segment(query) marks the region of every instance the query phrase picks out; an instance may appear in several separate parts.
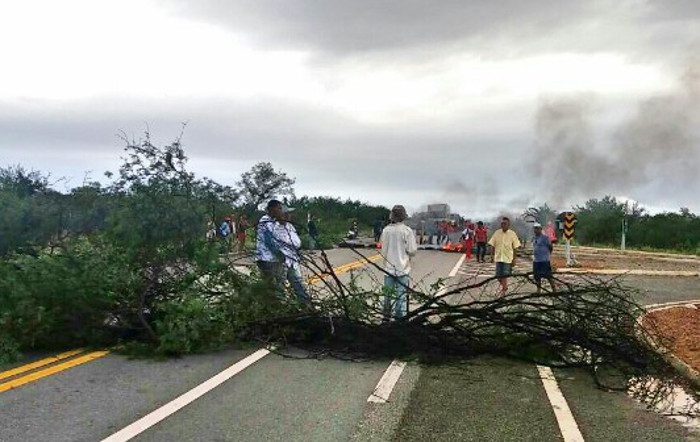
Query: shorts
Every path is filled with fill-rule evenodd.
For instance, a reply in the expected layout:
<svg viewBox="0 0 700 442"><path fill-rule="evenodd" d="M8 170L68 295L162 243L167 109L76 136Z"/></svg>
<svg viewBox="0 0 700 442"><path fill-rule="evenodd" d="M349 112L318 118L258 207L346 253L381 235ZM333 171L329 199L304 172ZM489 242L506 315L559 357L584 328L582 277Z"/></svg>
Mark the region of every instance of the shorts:
<svg viewBox="0 0 700 442"><path fill-rule="evenodd" d="M495 276L499 278L502 277L506 277L511 275L512 273L512 264L510 263L500 262L496 262L496 274Z"/></svg>
<svg viewBox="0 0 700 442"><path fill-rule="evenodd" d="M539 280L543 278L552 278L552 271L551 264L548 260L544 262L533 262L533 276L535 280Z"/></svg>

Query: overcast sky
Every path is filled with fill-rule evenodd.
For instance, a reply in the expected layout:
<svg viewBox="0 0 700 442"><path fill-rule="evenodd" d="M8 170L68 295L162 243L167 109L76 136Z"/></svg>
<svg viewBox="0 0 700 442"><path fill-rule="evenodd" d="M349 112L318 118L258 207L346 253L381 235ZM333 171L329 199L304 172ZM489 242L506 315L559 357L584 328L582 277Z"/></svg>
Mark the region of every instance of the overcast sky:
<svg viewBox="0 0 700 442"><path fill-rule="evenodd" d="M414 210L427 203L445 201L464 214L478 218L547 201L558 209L606 194L637 200L653 210L688 208L700 212L698 168L700 115L700 6L696 0L501 0L395 1L267 0L61 0L0 0L0 166L15 164L72 178L69 185L79 185L88 170L95 179L118 166L123 145L115 135L120 130L138 137L148 125L156 141L167 144L179 133L181 122L189 122L183 139L193 171L231 185L256 162L268 161L297 179L297 194L340 196L388 205L402 203Z"/></svg>

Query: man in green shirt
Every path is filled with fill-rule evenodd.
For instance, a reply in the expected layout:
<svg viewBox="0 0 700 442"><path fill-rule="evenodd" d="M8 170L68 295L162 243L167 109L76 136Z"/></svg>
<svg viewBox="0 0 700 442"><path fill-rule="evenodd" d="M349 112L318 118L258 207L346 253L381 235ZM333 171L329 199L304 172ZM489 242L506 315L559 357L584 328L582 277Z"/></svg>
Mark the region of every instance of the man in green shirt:
<svg viewBox="0 0 700 442"><path fill-rule="evenodd" d="M515 255L515 250L522 246L515 232L510 229L510 221L508 217L503 217L501 223L501 228L495 232L488 243L492 252L492 262L496 263L496 276L501 286L501 294L505 295L508 288L508 276L512 275L512 270L515 265L516 256Z"/></svg>

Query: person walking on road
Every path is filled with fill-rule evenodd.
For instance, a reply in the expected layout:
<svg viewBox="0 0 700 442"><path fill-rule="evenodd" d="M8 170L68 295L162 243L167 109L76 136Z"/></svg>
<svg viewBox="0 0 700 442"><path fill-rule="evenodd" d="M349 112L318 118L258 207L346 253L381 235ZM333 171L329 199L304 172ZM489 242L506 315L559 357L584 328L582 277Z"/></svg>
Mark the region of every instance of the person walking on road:
<svg viewBox="0 0 700 442"><path fill-rule="evenodd" d="M476 244L476 256L477 262L484 263L487 245L488 237L488 231L483 222L478 220L474 233Z"/></svg>
<svg viewBox="0 0 700 442"><path fill-rule="evenodd" d="M237 231L237 226L236 219L234 214L231 214L227 219L229 225L230 233L232 239L236 237Z"/></svg>
<svg viewBox="0 0 700 442"><path fill-rule="evenodd" d="M556 291L556 285L553 277L551 263L551 255L553 247L548 236L543 233L543 229L540 223L535 222L533 225L534 235L532 242L534 258L533 265L533 274L537 287L537 293L541 293L541 283L543 278L548 280L552 289L552 293Z"/></svg>
<svg viewBox="0 0 700 442"><path fill-rule="evenodd" d="M207 223L207 227L206 238L208 242L212 242L215 241L217 233L216 232L216 227L214 222L212 221L208 221Z"/></svg>
<svg viewBox="0 0 700 442"><path fill-rule="evenodd" d="M375 243L381 242L380 241L381 235L383 228L383 221L378 219L374 222L373 227L374 239Z"/></svg>
<svg viewBox="0 0 700 442"><path fill-rule="evenodd" d="M246 214L241 214L238 219L237 227L237 231L236 235L238 243L239 251L244 251L245 247L246 240L247 238L246 231L250 226L245 215Z"/></svg>
<svg viewBox="0 0 700 442"><path fill-rule="evenodd" d="M516 257L515 252L517 248L521 247L521 243L516 233L510 229L510 221L508 217L503 217L501 223L501 228L495 232L488 243L491 247L492 251L492 262L496 262L496 270L495 274L501 286L501 295L506 295L508 288L508 277L512 274L512 270L516 262Z"/></svg>
<svg viewBox="0 0 700 442"><path fill-rule="evenodd" d="M474 225L470 220L466 224L465 228L462 233L462 237L465 242L465 248L466 260L471 260L472 256L472 251L475 233Z"/></svg>
<svg viewBox="0 0 700 442"><path fill-rule="evenodd" d="M315 250L318 245L318 231L315 218L311 213L308 213L307 227L310 238L310 249Z"/></svg>
<svg viewBox="0 0 700 442"><path fill-rule="evenodd" d="M231 221L230 217L225 217L219 227L219 233L222 239L223 245L227 254L229 251L231 236Z"/></svg>
<svg viewBox="0 0 700 442"><path fill-rule="evenodd" d="M285 276L296 296L298 303L302 306L309 306L309 296L304 284L300 266L301 257L300 252L301 244L301 240L291 220L294 209L283 205L282 208L282 214L277 225L278 232L277 237L279 237L281 242L280 249L284 257L283 261Z"/></svg>
<svg viewBox="0 0 700 442"><path fill-rule="evenodd" d="M411 257L415 255L418 249L415 235L410 227L404 224L407 214L405 208L399 204L392 208L390 215L390 224L383 230L380 240L382 244L381 253L385 260L385 267L384 288L385 294L383 308L384 319L388 321L392 315L396 319L403 317L407 310L407 301L406 292L409 287L410 281L409 277L411 270Z"/></svg>
<svg viewBox="0 0 700 442"><path fill-rule="evenodd" d="M281 242L278 236L278 230L276 226L278 222L282 217L282 212L283 206L281 202L273 199L268 202L266 210L267 212L259 221L257 225L257 231L255 257L256 263L264 279L275 288L276 293L279 298L284 298L284 293L283 284L285 277L283 262L284 262L284 256L281 251L280 246Z"/></svg>

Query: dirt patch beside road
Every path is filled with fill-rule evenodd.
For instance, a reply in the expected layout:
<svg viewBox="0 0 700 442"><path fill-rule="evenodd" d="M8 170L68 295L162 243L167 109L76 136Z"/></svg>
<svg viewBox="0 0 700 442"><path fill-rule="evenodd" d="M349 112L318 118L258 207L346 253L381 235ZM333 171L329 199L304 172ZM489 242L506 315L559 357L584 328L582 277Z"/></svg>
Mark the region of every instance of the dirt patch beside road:
<svg viewBox="0 0 700 442"><path fill-rule="evenodd" d="M700 310L684 306L670 308L653 311L647 314L644 319L644 323L648 324L657 329L663 340L665 346L675 355L695 370L700 372Z"/></svg>
<svg viewBox="0 0 700 442"><path fill-rule="evenodd" d="M612 253L606 254L601 253L591 254L577 254L574 252L575 259L580 267L592 269L640 270L671 271L700 271L700 260L678 258L670 258L663 256ZM565 259L560 251L556 250L552 259L552 263L558 268L565 267Z"/></svg>

